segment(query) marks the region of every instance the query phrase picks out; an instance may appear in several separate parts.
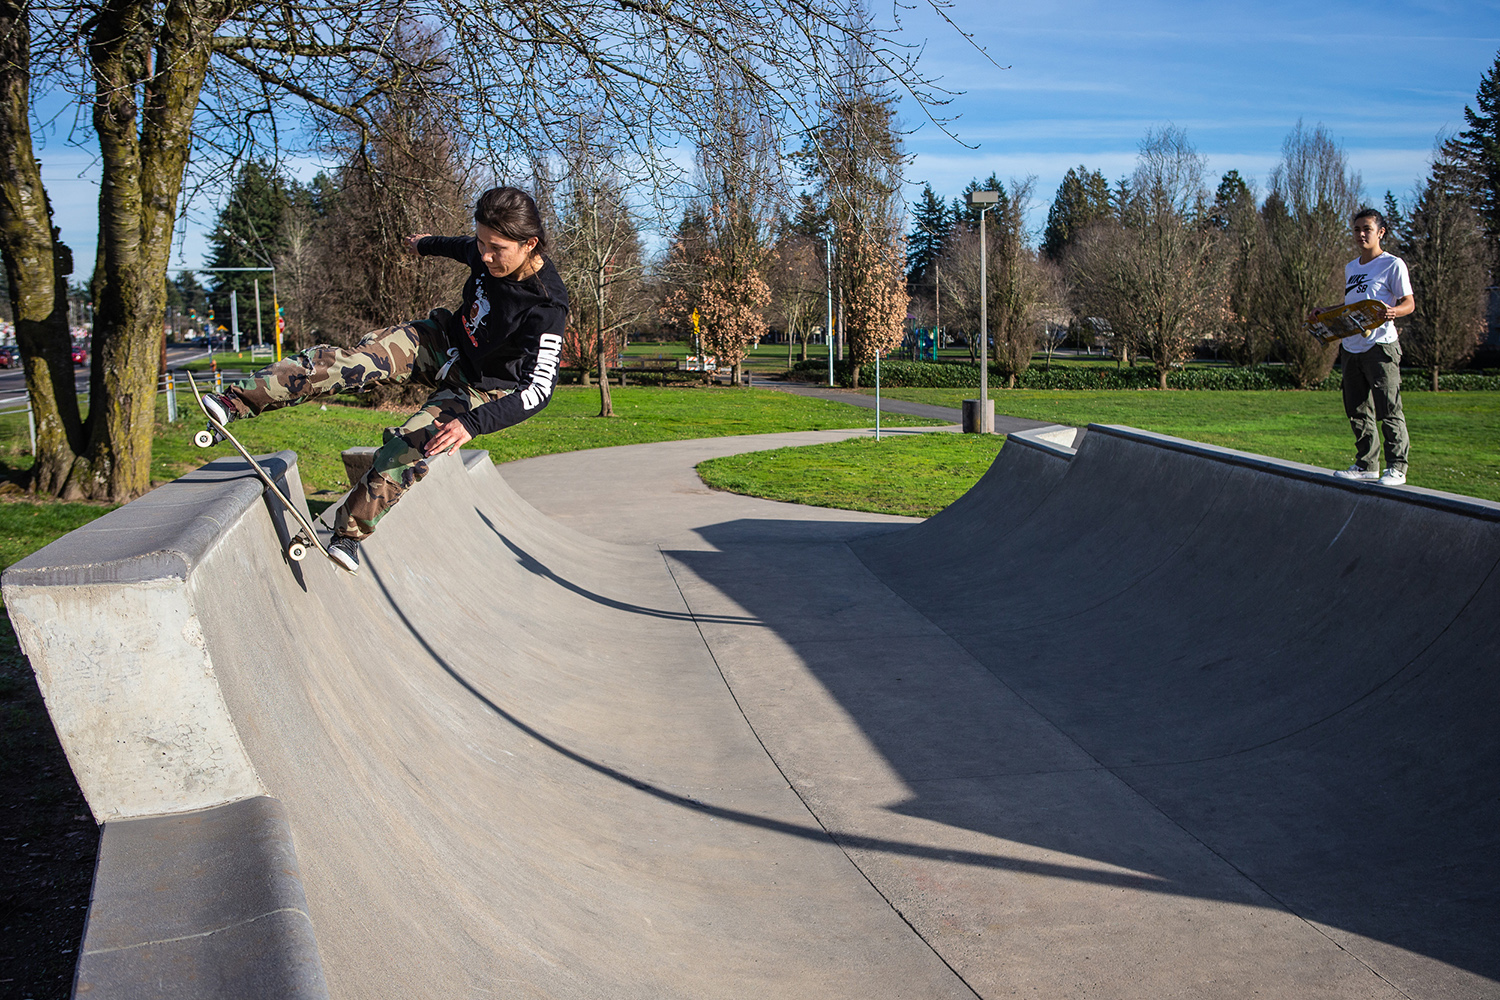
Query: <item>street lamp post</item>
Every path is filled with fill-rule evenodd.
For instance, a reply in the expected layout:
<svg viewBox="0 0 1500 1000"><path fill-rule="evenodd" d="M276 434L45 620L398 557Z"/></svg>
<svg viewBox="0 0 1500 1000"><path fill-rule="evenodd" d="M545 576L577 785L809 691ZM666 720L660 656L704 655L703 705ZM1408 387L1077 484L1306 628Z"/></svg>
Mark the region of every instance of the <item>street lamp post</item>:
<svg viewBox="0 0 1500 1000"><path fill-rule="evenodd" d="M988 268L985 217L988 211L998 204L998 191L976 190L968 194L967 201L970 209L980 208L980 277L981 319L980 342L980 386L979 413L975 423L978 433L994 433L993 417L987 390L988 350L987 305L987 272Z"/></svg>
<svg viewBox="0 0 1500 1000"><path fill-rule="evenodd" d="M825 269L827 293L827 307L825 331L825 339L828 351L828 386L832 388L834 384L833 325L833 303L831 282L832 272L832 233L824 235L826 256L826 265Z"/></svg>

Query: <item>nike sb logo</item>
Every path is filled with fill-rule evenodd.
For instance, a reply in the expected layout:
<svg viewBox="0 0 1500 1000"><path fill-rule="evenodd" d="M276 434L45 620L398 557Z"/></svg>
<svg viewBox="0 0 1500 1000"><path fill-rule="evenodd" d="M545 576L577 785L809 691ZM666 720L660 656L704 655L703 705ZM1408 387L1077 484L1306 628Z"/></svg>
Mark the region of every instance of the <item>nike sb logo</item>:
<svg viewBox="0 0 1500 1000"><path fill-rule="evenodd" d="M1346 289L1346 296L1352 292L1357 292L1362 294L1367 292L1368 288L1367 278L1369 274L1358 274L1349 277Z"/></svg>

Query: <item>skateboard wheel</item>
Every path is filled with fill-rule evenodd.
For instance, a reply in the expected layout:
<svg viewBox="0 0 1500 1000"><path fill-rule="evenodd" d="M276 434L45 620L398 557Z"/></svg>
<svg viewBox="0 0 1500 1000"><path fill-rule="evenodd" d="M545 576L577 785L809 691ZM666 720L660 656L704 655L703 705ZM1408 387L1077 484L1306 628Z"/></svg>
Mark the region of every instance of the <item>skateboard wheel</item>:
<svg viewBox="0 0 1500 1000"><path fill-rule="evenodd" d="M213 435L207 430L200 430L195 434L193 439L195 444L201 448L205 448L210 447L213 443Z"/></svg>
<svg viewBox="0 0 1500 1000"><path fill-rule="evenodd" d="M295 562L299 562L303 560L307 553L307 547L300 542L294 541L288 545L286 552L288 558Z"/></svg>

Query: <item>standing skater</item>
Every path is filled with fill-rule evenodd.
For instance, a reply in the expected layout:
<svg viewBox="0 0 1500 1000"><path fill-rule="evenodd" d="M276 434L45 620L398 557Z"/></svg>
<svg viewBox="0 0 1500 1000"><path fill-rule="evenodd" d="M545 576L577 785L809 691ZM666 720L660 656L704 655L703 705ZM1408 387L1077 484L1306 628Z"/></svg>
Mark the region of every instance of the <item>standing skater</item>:
<svg viewBox="0 0 1500 1000"><path fill-rule="evenodd" d="M1387 232L1386 219L1375 209L1363 208L1352 217L1353 237L1361 255L1346 265L1345 304L1374 298L1385 304L1384 323L1371 331L1343 338L1340 345L1343 403L1356 440L1356 463L1335 473L1339 477L1396 486L1405 484L1408 465L1409 441L1401 403L1399 363L1402 355L1394 320L1414 312L1415 304L1406 262L1382 250L1380 242ZM1379 446L1377 424L1384 443L1385 474L1379 472ZM1308 319L1312 322L1323 310L1315 309Z"/></svg>
<svg viewBox="0 0 1500 1000"><path fill-rule="evenodd" d="M512 426L540 412L551 399L566 322L568 297L559 273L546 257L547 239L533 198L515 187L498 187L482 193L474 210L475 236L441 237L424 234L405 237L403 248L409 253L450 257L470 267L460 316L439 308L424 319L370 332L352 350L320 345L283 359L219 393L204 395L205 404L223 424L336 393L365 391L376 385L415 382L432 390L422 407L400 427L387 428L371 467L336 512L330 554L351 573L359 567L359 543L373 533L381 517L428 472L428 457L454 452L474 437Z"/></svg>

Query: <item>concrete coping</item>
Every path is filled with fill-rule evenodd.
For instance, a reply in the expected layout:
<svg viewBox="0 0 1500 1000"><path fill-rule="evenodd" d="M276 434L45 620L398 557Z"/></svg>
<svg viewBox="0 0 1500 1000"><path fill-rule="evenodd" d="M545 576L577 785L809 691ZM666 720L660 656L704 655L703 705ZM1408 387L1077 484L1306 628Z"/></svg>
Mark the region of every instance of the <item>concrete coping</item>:
<svg viewBox="0 0 1500 1000"><path fill-rule="evenodd" d="M1285 477L1356 492L1372 492L1385 498L1489 521L1500 521L1500 503L1413 486L1390 487L1367 481L1363 482L1341 479L1328 469L1191 441L1120 425L1090 424L1088 430L1089 435L1104 435L1180 452ZM1041 447L1040 443L1028 441L1029 446Z"/></svg>
<svg viewBox="0 0 1500 1000"><path fill-rule="evenodd" d="M68 534L5 569L4 587L139 583L147 580L184 579L233 523L260 499L266 488L241 457L235 456L216 460L121 507ZM286 450L257 459L294 502L301 502L302 492L294 452Z"/></svg>
<svg viewBox="0 0 1500 1000"><path fill-rule="evenodd" d="M1007 436L1007 442L1012 441L1056 457L1070 459L1076 455L1078 442L1082 435L1081 429L1073 426L1055 424L1022 431L1011 432Z"/></svg>

